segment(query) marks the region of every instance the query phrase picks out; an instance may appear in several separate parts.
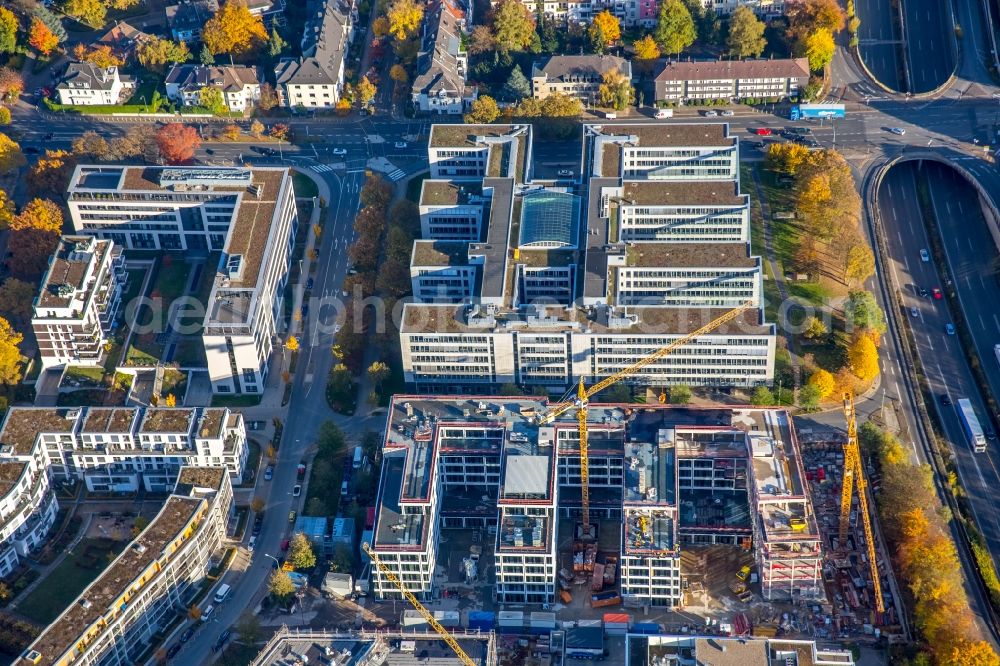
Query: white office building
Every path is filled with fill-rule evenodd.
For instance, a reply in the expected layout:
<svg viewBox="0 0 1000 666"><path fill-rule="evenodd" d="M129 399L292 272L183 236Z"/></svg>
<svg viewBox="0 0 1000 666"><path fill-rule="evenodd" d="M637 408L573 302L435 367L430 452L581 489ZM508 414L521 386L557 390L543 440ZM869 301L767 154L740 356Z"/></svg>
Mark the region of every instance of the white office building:
<svg viewBox="0 0 1000 666"><path fill-rule="evenodd" d="M262 393L284 306L283 295L293 248L297 217L292 179L288 169L273 167L236 168L226 167L154 167L81 165L76 168L69 186L67 202L76 231L111 240L118 246L130 249L153 249L205 255L216 250L222 254L207 304L202 336L214 393Z"/></svg>

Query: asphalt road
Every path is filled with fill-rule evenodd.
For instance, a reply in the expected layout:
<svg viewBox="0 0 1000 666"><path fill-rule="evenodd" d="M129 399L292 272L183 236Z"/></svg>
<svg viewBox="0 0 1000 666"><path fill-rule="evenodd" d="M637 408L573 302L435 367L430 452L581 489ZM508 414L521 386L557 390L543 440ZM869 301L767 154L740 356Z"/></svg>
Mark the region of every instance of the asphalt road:
<svg viewBox="0 0 1000 666"><path fill-rule="evenodd" d="M893 17L894 8L891 3L880 0L856 0L856 11L861 23L858 33L860 55L866 66L879 81L893 90L903 90L901 51L902 40L894 26Z"/></svg>
<svg viewBox="0 0 1000 666"><path fill-rule="evenodd" d="M944 435L954 453L961 482L967 493L977 522L995 558L1000 551L1000 520L995 509L995 490L1000 484L996 463L998 452L995 444L987 454L974 454L966 438L956 409L958 398L969 398L980 417L985 417L986 412L956 335L947 334L944 327L953 321L945 301L921 296L918 289L947 288L932 261L922 261L920 250L930 248L917 194L917 178L922 177L914 163L905 163L894 168L887 174L880 190L878 203L889 254L886 258L892 278L902 296L903 310L898 316L908 320L932 398L927 407L937 413ZM958 214L974 216L978 207L974 198L960 202L954 198L962 189L958 183L934 178L928 172L928 184L934 193L935 201L952 201ZM923 460L921 447L909 441L918 460ZM960 242L967 245L968 239L959 234ZM883 367L889 378L894 370ZM985 246L991 255L996 255L991 246ZM947 207L941 206L939 213L947 213ZM952 404L944 405L945 395ZM969 589L974 597L976 589ZM911 308L917 309L914 317ZM986 621L980 613L980 621Z"/></svg>
<svg viewBox="0 0 1000 666"><path fill-rule="evenodd" d="M906 29L906 60L909 71L909 92L920 93L933 90L945 83L954 70L955 63L952 42L953 38L951 17L947 7L947 3L936 0L900 0ZM892 7L892 3L882 3L886 8Z"/></svg>

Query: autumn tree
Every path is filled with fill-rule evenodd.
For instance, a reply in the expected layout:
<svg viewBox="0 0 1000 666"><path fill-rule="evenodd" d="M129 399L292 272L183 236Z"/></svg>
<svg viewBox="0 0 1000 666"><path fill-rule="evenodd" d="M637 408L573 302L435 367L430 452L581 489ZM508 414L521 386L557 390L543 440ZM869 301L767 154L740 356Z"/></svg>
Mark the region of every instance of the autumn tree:
<svg viewBox="0 0 1000 666"><path fill-rule="evenodd" d="M380 387L385 380L390 376L390 369L388 365L381 361L375 361L367 368L367 373L370 381L376 388Z"/></svg>
<svg viewBox="0 0 1000 666"><path fill-rule="evenodd" d="M500 111L496 101L491 97L487 95L482 95L472 102L469 113L465 114L464 119L466 123L475 124L486 124L494 122L500 116Z"/></svg>
<svg viewBox="0 0 1000 666"><path fill-rule="evenodd" d="M878 351L870 336L866 335L858 335L849 349L848 354L848 364L852 373L865 383L871 382L879 374Z"/></svg>
<svg viewBox="0 0 1000 666"><path fill-rule="evenodd" d="M372 208L384 211L389 205L393 197L393 188L391 184L378 174L374 174L366 178L360 194L360 198L363 205L367 208Z"/></svg>
<svg viewBox="0 0 1000 666"><path fill-rule="evenodd" d="M5 134L0 133L0 175L4 175L12 172L20 168L26 164L25 158L18 144Z"/></svg>
<svg viewBox="0 0 1000 666"><path fill-rule="evenodd" d="M11 114L9 108L4 106L0 106L0 126L9 125L11 122Z"/></svg>
<svg viewBox="0 0 1000 666"><path fill-rule="evenodd" d="M201 143L196 128L180 123L167 123L156 133L156 143L163 158L170 164L183 164L191 161Z"/></svg>
<svg viewBox="0 0 1000 666"><path fill-rule="evenodd" d="M104 24L107 12L107 5L100 0L65 0L62 6L65 13L71 16L78 18L83 22L95 28L101 27Z"/></svg>
<svg viewBox="0 0 1000 666"><path fill-rule="evenodd" d="M0 287L0 311L9 314L15 319L23 323L29 321L32 311L32 303L36 293L36 286L28 282L11 277L4 280Z"/></svg>
<svg viewBox="0 0 1000 666"><path fill-rule="evenodd" d="M839 153L833 150L811 151L796 172L796 210L806 231L825 243L858 229L861 211L861 201L854 184L854 180L849 165Z"/></svg>
<svg viewBox="0 0 1000 666"><path fill-rule="evenodd" d="M218 133L217 138L227 141L238 141L242 133L239 125L233 123L229 123L222 127Z"/></svg>
<svg viewBox="0 0 1000 666"><path fill-rule="evenodd" d="M7 228L14 217L14 205L12 201L4 190L0 189L0 228Z"/></svg>
<svg viewBox="0 0 1000 666"><path fill-rule="evenodd" d="M56 34L44 23L36 16L32 18L29 30L29 44L44 56L48 56L58 45L60 40Z"/></svg>
<svg viewBox="0 0 1000 666"><path fill-rule="evenodd" d="M377 39L380 39L389 34L389 22L387 18L383 16L379 16L372 22L372 32Z"/></svg>
<svg viewBox="0 0 1000 666"><path fill-rule="evenodd" d="M518 0L500 0L494 7L490 15L490 20L495 48L502 53L508 53L512 51L525 51L537 38L534 19L529 9Z"/></svg>
<svg viewBox="0 0 1000 666"><path fill-rule="evenodd" d="M138 47L136 52L139 62L148 70L159 73L165 70L168 63L183 63L191 60L191 53L185 42L174 42L170 40L157 37L153 37L142 42Z"/></svg>
<svg viewBox="0 0 1000 666"><path fill-rule="evenodd" d="M198 93L198 104L209 112L214 115L220 115L224 113L228 110L222 91L217 88L209 86L205 86L200 89Z"/></svg>
<svg viewBox="0 0 1000 666"><path fill-rule="evenodd" d="M377 94L377 88L368 78L366 74L360 80L355 90L358 103L361 108L367 108L371 103Z"/></svg>
<svg viewBox="0 0 1000 666"><path fill-rule="evenodd" d="M851 244L846 254L844 270L844 281L850 284L861 284L875 273L875 260L871 249L866 242L861 241Z"/></svg>
<svg viewBox="0 0 1000 666"><path fill-rule="evenodd" d="M729 55L739 58L759 57L767 44L764 34L765 28L764 22L760 20L748 6L743 5L738 7L731 15L729 21L729 28L727 40L727 48Z"/></svg>
<svg viewBox="0 0 1000 666"><path fill-rule="evenodd" d="M836 385L835 380L832 374L826 370L821 368L813 372L808 381L809 385L814 387L818 392L821 399L825 399L833 395Z"/></svg>
<svg viewBox="0 0 1000 666"><path fill-rule="evenodd" d="M269 133L270 136L280 141L285 141L289 140L290 133L290 129L288 125L283 123L276 123L270 128Z"/></svg>
<svg viewBox="0 0 1000 666"><path fill-rule="evenodd" d="M392 80L402 85L409 82L409 76L405 68L397 63L391 67L389 75Z"/></svg>
<svg viewBox="0 0 1000 666"><path fill-rule="evenodd" d="M788 19L788 35L792 41L804 41L807 36L819 30L826 30L833 34L843 29L845 24L845 14L837 0L789 0L785 6L785 13Z"/></svg>
<svg viewBox="0 0 1000 666"><path fill-rule="evenodd" d="M256 119L254 119L251 123L249 130L249 134L255 138L261 138L264 134L266 128L263 123Z"/></svg>
<svg viewBox="0 0 1000 666"><path fill-rule="evenodd" d="M664 0L660 6L657 26L654 31L654 37L664 53L676 55L693 44L697 37L697 32L690 12L681 0Z"/></svg>
<svg viewBox="0 0 1000 666"><path fill-rule="evenodd" d="M14 53L17 47L17 34L19 27L19 22L17 16L10 10L4 7L0 7L0 53Z"/></svg>
<svg viewBox="0 0 1000 666"><path fill-rule="evenodd" d="M807 339L813 340L824 337L828 332L827 328L823 322L818 317L812 316L805 320L803 334Z"/></svg>
<svg viewBox="0 0 1000 666"><path fill-rule="evenodd" d="M33 277L40 275L48 265L48 260L57 245L63 224L62 213L58 205L46 199L35 198L27 203L9 224L10 236L8 240L8 248L11 253L8 263L11 272L18 276Z"/></svg>
<svg viewBox="0 0 1000 666"><path fill-rule="evenodd" d="M811 34L806 37L804 45L804 54L809 63L810 70L818 72L824 69L832 60L835 53L835 44L833 33L826 29L820 29Z"/></svg>
<svg viewBox="0 0 1000 666"><path fill-rule="evenodd" d="M602 82L599 87L598 97L600 105L618 110L624 110L634 102L635 91L629 78L617 69L611 69L602 74Z"/></svg>
<svg viewBox="0 0 1000 666"><path fill-rule="evenodd" d="M27 183L30 191L35 193L64 191L68 185L71 174L76 165L76 158L68 152L63 150L47 150L31 167L27 176Z"/></svg>
<svg viewBox="0 0 1000 666"><path fill-rule="evenodd" d="M273 572L268 585L269 594L279 599L285 599L291 596L295 591L295 587L291 579L286 572L278 570Z"/></svg>
<svg viewBox="0 0 1000 666"><path fill-rule="evenodd" d="M388 22L388 32L398 41L402 41L416 34L422 22L424 12L423 5L415 0L392 0L386 15Z"/></svg>
<svg viewBox="0 0 1000 666"><path fill-rule="evenodd" d="M633 42L634 60L639 69L648 72L651 68L654 61L660 57L661 53L656 41L652 36L647 34L642 38Z"/></svg>
<svg viewBox="0 0 1000 666"><path fill-rule="evenodd" d="M603 53L605 49L618 41L621 37L621 28L619 19L606 10L605 10L594 16L588 29L588 35L592 44L599 53Z"/></svg>
<svg viewBox="0 0 1000 666"><path fill-rule="evenodd" d="M799 168L805 161L809 154L809 149L797 142L770 143L765 154L764 167L770 170L789 175L795 175Z"/></svg>
<svg viewBox="0 0 1000 666"><path fill-rule="evenodd" d="M479 55L493 50L497 47L490 27L486 25L478 25L473 30L470 36L469 41L468 52L473 55Z"/></svg>
<svg viewBox="0 0 1000 666"><path fill-rule="evenodd" d="M300 344L298 339L295 335L290 335L286 340L285 344L285 348L292 352L297 352L300 348Z"/></svg>
<svg viewBox="0 0 1000 666"><path fill-rule="evenodd" d="M311 542L303 533L299 532L294 534L290 541L288 560L297 569L312 569L316 564L316 557Z"/></svg>
<svg viewBox="0 0 1000 666"><path fill-rule="evenodd" d="M25 84L20 72L9 67L2 67L0 70L0 99L9 100L15 99L23 92Z"/></svg>
<svg viewBox="0 0 1000 666"><path fill-rule="evenodd" d="M109 145L106 139L93 130L88 130L81 135L75 138L72 143L72 151L74 155L95 158L101 160L108 159L109 155Z"/></svg>
<svg viewBox="0 0 1000 666"><path fill-rule="evenodd" d="M227 0L215 15L205 23L202 32L202 41L212 55L227 53L236 56L247 56L259 50L268 41L268 34L261 18L250 13L245 0Z"/></svg>
<svg viewBox="0 0 1000 666"><path fill-rule="evenodd" d="M279 100L274 87L269 83L266 82L261 85L260 97L256 104L258 108L264 111L268 111L278 106Z"/></svg>
<svg viewBox="0 0 1000 666"><path fill-rule="evenodd" d="M6 319L0 317L0 383L11 387L21 381L21 356L19 346L23 339L23 335L15 330Z"/></svg>
<svg viewBox="0 0 1000 666"><path fill-rule="evenodd" d="M90 63L99 68L119 67L124 64L123 60L117 56L109 45L100 45L88 48L84 44L80 43L74 47L74 56L77 60Z"/></svg>

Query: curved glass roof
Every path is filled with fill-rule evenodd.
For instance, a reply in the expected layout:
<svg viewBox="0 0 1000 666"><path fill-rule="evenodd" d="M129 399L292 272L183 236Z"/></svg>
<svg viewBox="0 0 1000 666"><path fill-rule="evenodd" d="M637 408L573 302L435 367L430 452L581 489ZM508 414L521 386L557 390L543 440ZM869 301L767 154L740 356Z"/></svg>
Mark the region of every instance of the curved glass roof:
<svg viewBox="0 0 1000 666"><path fill-rule="evenodd" d="M579 197L570 193L545 190L540 190L526 193L522 198L519 241L519 247L555 248L576 246L580 212Z"/></svg>

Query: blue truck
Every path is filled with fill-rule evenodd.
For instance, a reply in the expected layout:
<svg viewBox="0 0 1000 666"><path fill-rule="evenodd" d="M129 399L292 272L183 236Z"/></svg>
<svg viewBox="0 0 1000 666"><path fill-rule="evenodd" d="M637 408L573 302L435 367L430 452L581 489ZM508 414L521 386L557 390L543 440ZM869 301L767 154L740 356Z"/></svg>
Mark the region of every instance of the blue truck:
<svg viewBox="0 0 1000 666"><path fill-rule="evenodd" d="M843 104L835 104L823 103L821 104L799 104L792 106L789 118L794 121L802 119L813 118L843 118L847 115Z"/></svg>

